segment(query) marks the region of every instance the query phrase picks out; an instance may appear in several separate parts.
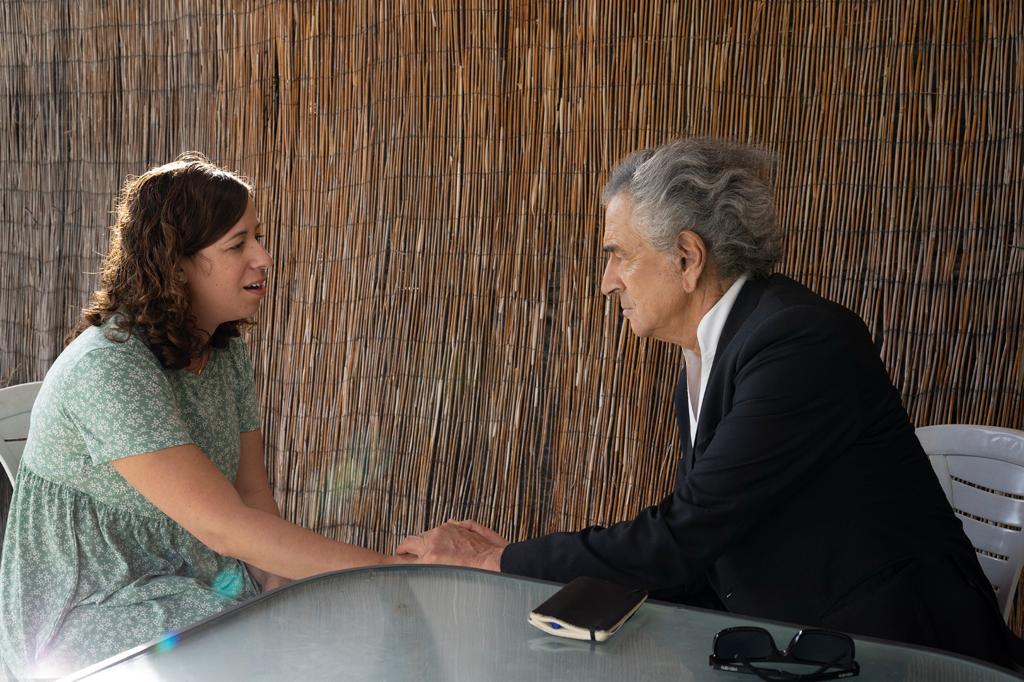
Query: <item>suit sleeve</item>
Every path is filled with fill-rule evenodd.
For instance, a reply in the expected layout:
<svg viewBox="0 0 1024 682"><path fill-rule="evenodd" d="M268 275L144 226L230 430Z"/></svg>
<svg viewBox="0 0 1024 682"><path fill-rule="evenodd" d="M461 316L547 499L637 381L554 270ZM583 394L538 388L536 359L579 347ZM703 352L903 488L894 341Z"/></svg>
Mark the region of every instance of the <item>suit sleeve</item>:
<svg viewBox="0 0 1024 682"><path fill-rule="evenodd" d="M838 308L801 307L785 309L764 320L743 342L731 377L712 377L712 381L734 381L732 408L721 419L706 449L676 489L658 505L647 508L634 519L605 528L596 526L572 533L558 533L509 545L502 556L501 571L563 582L583 574L650 589L694 589L703 582L707 565L748 533L756 532L757 523L802 486L813 485L816 471L850 447L860 430L862 417L857 359L870 341L862 324L851 314Z"/></svg>

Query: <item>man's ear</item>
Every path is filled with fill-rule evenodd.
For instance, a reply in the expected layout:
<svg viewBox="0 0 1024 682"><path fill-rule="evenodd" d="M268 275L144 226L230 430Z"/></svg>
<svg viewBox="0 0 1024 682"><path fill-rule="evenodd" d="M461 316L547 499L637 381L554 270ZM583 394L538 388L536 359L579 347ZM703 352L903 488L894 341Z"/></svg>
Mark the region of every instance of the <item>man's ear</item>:
<svg viewBox="0 0 1024 682"><path fill-rule="evenodd" d="M702 238L696 233L690 230L684 230L679 233L676 243L677 254L680 260L680 272L684 289L688 294L694 291L707 264L707 248Z"/></svg>

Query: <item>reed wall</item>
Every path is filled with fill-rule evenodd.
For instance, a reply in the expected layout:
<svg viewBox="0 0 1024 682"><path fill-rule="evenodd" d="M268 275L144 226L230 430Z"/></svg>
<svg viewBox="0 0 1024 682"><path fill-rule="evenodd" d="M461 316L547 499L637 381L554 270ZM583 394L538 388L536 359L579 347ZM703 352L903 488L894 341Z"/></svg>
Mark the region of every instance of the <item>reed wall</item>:
<svg viewBox="0 0 1024 682"><path fill-rule="evenodd" d="M729 1L715 2L207 2L198 0L0 3L0 384L41 379L94 286L116 191L125 177L193 148L252 178L274 265L271 290L251 337L273 488L286 517L333 537L391 552L402 536L454 517L473 517L514 538L627 517L668 490L678 449L669 403L681 355L663 344L636 340L598 288L601 270L599 188L613 162L632 150L682 135L715 135L763 145L777 156L776 191L787 250L781 270L860 313L872 330L915 423L972 422L1024 428L1024 198L1022 126L1024 119L1024 22L1018 2Z"/></svg>

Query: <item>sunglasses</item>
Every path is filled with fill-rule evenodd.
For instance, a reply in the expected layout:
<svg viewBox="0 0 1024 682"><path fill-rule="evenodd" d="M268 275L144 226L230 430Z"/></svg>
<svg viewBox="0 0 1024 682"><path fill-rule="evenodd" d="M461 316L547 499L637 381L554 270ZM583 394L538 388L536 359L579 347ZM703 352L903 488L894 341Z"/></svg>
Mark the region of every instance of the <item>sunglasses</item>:
<svg viewBox="0 0 1024 682"><path fill-rule="evenodd" d="M796 634L785 649L780 652L768 630L758 627L733 627L724 629L716 634L709 662L714 669L755 674L760 678L771 682L794 680L808 681L838 679L859 675L859 665L854 659L854 641L843 633L820 629L803 629ZM799 673L756 665L764 663L776 663L810 665L817 666L816 670L805 673Z"/></svg>

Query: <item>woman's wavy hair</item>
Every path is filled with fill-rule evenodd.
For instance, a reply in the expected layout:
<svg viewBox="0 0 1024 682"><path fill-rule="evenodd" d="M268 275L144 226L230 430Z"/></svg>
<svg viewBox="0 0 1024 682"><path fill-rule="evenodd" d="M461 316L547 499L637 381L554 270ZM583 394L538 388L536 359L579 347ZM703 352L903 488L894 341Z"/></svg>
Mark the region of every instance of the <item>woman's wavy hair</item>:
<svg viewBox="0 0 1024 682"><path fill-rule="evenodd" d="M122 342L133 336L145 342L166 369L182 369L209 344L217 348L224 348L231 338L239 335L244 320L222 323L209 339L198 327L191 311L189 286L179 275L181 261L216 241L242 218L252 194L251 185L239 176L216 166L199 152L185 152L170 163L153 168L141 175L127 178L117 201L110 245L100 273L99 286L67 341L71 341L91 326L98 326L115 317L106 334L110 340Z"/></svg>

